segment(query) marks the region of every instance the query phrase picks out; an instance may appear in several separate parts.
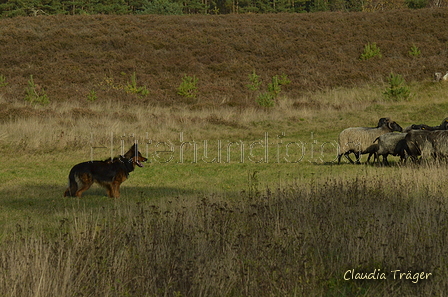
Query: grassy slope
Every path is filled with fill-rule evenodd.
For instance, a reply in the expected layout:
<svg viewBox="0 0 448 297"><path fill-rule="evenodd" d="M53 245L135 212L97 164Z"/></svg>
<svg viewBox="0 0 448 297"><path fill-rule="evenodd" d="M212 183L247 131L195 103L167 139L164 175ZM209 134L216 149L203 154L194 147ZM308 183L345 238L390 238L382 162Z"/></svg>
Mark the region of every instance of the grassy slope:
<svg viewBox="0 0 448 297"><path fill-rule="evenodd" d="M248 82L247 76L255 70L266 83L274 75L286 74L293 81L284 91L289 98L297 99L307 91L382 82L391 72L402 74L407 81L429 81L435 71L446 71L447 42L445 32L448 11L444 9L413 11L391 11L377 14L363 13L339 13L203 16L62 16L4 19L0 20L0 74L5 75L10 83L2 92L9 98L23 98L28 78L33 75L37 84L44 89L52 101L84 100L93 89L101 100L113 99L131 101L136 100L136 96L126 94L119 88L130 80L130 76L135 70L138 83L146 85L151 93L144 101L160 104L170 105L176 102L187 101L175 94L184 74L199 77L199 97L191 103L199 106L236 105L253 105L251 94L245 86ZM381 49L384 58L367 61L359 61L364 45L375 42ZM423 52L419 58L411 57L408 53L413 43Z"/></svg>

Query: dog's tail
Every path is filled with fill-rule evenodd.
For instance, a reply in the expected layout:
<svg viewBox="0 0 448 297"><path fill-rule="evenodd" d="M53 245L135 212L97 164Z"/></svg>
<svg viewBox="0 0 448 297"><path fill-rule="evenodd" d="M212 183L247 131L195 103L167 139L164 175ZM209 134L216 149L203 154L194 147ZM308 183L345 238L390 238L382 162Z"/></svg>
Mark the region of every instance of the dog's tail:
<svg viewBox="0 0 448 297"><path fill-rule="evenodd" d="M68 187L64 193L64 197L71 196L71 197L75 197L78 189L78 184L76 180L75 174L72 170L69 175L68 183Z"/></svg>

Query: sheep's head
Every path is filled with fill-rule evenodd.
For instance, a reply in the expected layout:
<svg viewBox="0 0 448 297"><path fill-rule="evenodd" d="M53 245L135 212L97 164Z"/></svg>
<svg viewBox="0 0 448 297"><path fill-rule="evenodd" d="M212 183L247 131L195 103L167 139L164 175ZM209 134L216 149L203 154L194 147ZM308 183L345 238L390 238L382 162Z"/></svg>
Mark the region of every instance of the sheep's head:
<svg viewBox="0 0 448 297"><path fill-rule="evenodd" d="M380 118L379 122L378 123L377 127L381 127L388 124L390 121L390 119L388 118Z"/></svg>
<svg viewBox="0 0 448 297"><path fill-rule="evenodd" d="M401 132L403 131L402 127L398 125L395 121L390 120L390 118L380 118L379 122L377 127L386 127L391 131L397 131Z"/></svg>
<svg viewBox="0 0 448 297"><path fill-rule="evenodd" d="M440 129L443 130L448 130L448 117L444 119L440 125Z"/></svg>
<svg viewBox="0 0 448 297"><path fill-rule="evenodd" d="M394 121L390 121L387 123L387 127L393 132L394 131L402 132L403 130L401 126L399 125Z"/></svg>

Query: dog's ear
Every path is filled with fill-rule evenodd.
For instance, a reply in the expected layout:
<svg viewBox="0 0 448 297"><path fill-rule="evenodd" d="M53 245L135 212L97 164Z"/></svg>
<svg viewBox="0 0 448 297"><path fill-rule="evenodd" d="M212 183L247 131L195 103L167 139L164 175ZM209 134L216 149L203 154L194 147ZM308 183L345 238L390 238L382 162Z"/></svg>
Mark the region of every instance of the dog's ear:
<svg viewBox="0 0 448 297"><path fill-rule="evenodd" d="M136 143L134 143L134 144L128 151L124 156L125 158L129 159L133 157L134 156L138 155L138 147Z"/></svg>

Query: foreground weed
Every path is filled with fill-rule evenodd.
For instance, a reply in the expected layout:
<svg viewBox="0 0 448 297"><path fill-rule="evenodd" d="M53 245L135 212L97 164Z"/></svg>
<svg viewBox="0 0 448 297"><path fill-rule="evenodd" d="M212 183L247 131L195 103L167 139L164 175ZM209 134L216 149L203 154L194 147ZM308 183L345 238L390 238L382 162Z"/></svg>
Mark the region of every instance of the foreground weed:
<svg viewBox="0 0 448 297"><path fill-rule="evenodd" d="M26 90L25 101L27 101L34 104L46 105L50 102L48 97L43 89L40 88L40 86L36 85L33 78L33 75L30 75L30 79L28 82L28 86Z"/></svg>
<svg viewBox="0 0 448 297"><path fill-rule="evenodd" d="M90 205L94 197L81 201L67 200L53 206L60 211L44 218L24 219L22 213L15 223L10 220L12 208L5 209L3 218L9 218L0 245L0 257L2 261L2 277L0 283L0 296L35 296L37 287L41 296L302 296L342 296L385 296L384 292L395 292L386 296L427 296L426 292L442 292L447 285L447 259L448 247L442 239L448 226L446 198L447 188L442 180L419 178L423 174L419 173L408 179L411 170L399 175L392 184L376 172L372 175L353 178L339 177L262 190L262 173L251 169L248 173L249 198L246 192L231 199L217 194L201 194L190 197L177 193L159 200L141 200L137 195L121 201L98 200ZM49 201L45 199L30 206L27 202L20 206L29 208L46 207ZM447 169L428 168L427 174L445 174ZM19 206L16 199L1 202L15 207ZM379 272L386 274L387 279L378 278ZM48 197L47 188L41 188L42 193Z"/></svg>
<svg viewBox="0 0 448 297"><path fill-rule="evenodd" d="M259 171L255 171L253 172L248 174L248 198L251 199L256 198L260 196L261 192L259 188L260 184L258 176Z"/></svg>

